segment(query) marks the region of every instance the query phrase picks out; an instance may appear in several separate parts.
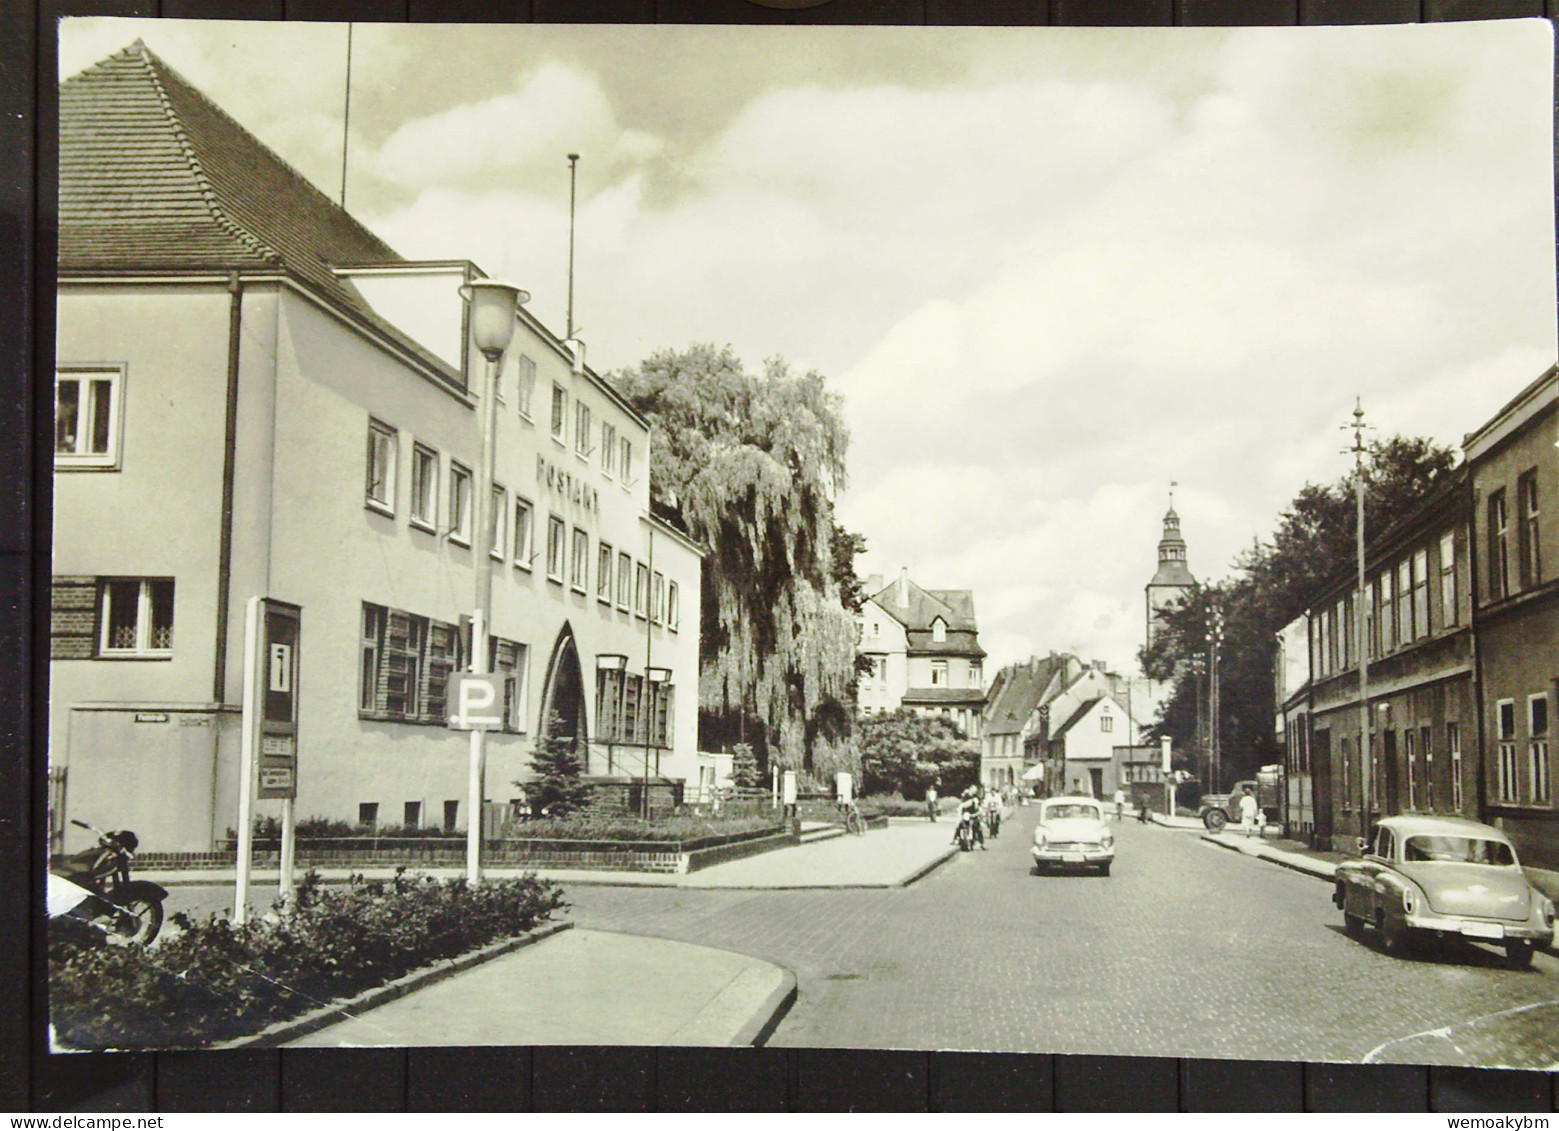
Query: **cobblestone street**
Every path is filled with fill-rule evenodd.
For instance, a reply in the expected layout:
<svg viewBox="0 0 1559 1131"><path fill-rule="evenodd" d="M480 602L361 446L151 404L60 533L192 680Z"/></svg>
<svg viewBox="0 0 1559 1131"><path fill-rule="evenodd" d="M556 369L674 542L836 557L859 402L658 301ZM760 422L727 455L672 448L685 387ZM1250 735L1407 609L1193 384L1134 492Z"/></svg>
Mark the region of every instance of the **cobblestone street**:
<svg viewBox="0 0 1559 1131"><path fill-rule="evenodd" d="M885 890L749 892L577 887L567 890L578 926L684 940L750 954L791 968L799 979L799 998L770 1041L774 1045L928 1048L1355 1061L1366 1059L1456 1063L1464 1053L1482 1063L1539 1069L1559 1062L1559 962L1541 954L1530 972L1504 970L1496 953L1467 944L1425 949L1411 959L1392 958L1344 936L1329 884L1206 844L1194 835L1122 822L1114 874L1030 875L1027 849L1036 809L1019 809L989 851L962 855L912 887Z"/></svg>

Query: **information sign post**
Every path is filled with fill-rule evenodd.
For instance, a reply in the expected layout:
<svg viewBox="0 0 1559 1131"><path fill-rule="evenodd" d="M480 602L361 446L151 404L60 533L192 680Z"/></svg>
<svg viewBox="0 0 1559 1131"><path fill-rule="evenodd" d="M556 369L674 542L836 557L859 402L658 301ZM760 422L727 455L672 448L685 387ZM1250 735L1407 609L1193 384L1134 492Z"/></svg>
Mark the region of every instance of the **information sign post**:
<svg viewBox="0 0 1559 1131"><path fill-rule="evenodd" d="M253 803L256 798L282 801L282 828L279 876L281 898L290 898L294 890L298 728L297 711L298 674L301 609L295 605L253 595L246 603L240 762L240 784L234 918L239 925L247 921L253 849Z"/></svg>

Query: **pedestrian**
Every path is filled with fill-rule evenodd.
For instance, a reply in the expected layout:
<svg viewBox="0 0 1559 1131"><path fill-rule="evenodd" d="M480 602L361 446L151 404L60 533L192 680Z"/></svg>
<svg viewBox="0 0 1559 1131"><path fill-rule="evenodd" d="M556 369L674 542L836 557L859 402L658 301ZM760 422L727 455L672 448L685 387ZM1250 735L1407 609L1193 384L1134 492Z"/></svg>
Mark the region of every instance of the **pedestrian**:
<svg viewBox="0 0 1559 1131"><path fill-rule="evenodd" d="M929 819L933 824L937 821L937 814L938 792L935 785L929 785L926 791L925 800L926 808Z"/></svg>
<svg viewBox="0 0 1559 1131"><path fill-rule="evenodd" d="M998 791L993 788L987 792L983 802L985 814L991 837L995 839L999 834L1003 805L1002 800Z"/></svg>
<svg viewBox="0 0 1559 1131"><path fill-rule="evenodd" d="M1122 820L1126 796L1123 788L1117 786L1113 796L1115 812L1115 820L1118 822Z"/></svg>
<svg viewBox="0 0 1559 1131"><path fill-rule="evenodd" d="M1250 786L1246 785L1238 802L1242 828L1248 838L1254 832L1259 831L1260 817L1260 808Z"/></svg>

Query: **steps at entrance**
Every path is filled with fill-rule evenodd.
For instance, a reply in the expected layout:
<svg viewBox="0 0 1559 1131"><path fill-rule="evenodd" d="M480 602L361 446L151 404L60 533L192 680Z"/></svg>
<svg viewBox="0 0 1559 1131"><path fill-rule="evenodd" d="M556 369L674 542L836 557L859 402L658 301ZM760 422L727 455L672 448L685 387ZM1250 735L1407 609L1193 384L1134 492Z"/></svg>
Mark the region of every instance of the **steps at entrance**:
<svg viewBox="0 0 1559 1131"><path fill-rule="evenodd" d="M799 844L806 844L826 840L845 835L845 828L840 825L822 825L816 827L804 828L799 837Z"/></svg>

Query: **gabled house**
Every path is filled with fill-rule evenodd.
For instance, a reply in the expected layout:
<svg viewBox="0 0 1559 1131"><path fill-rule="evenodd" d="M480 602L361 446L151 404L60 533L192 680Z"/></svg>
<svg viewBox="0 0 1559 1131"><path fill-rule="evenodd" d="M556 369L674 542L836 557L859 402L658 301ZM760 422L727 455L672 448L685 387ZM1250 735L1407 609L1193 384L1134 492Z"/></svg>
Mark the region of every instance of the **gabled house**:
<svg viewBox="0 0 1559 1131"><path fill-rule="evenodd" d="M880 575L867 579L868 597L862 607L859 651L871 664L859 682L858 699L861 711L867 714L889 712L904 708L950 718L968 738L979 739L986 698L983 664L986 653L979 643L972 593L968 590L927 590L912 582L904 569L898 580L884 587Z"/></svg>

